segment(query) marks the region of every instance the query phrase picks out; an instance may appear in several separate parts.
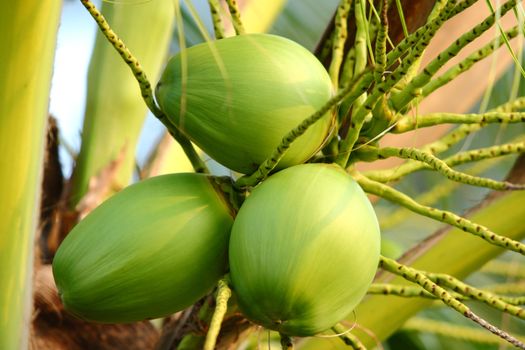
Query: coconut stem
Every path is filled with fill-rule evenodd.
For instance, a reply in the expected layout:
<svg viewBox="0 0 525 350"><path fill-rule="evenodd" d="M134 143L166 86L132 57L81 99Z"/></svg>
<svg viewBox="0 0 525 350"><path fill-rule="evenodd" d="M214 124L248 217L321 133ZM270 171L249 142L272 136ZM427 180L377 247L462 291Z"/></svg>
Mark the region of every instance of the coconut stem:
<svg viewBox="0 0 525 350"><path fill-rule="evenodd" d="M466 0L457 5L456 6L456 1L447 1L445 7L441 8L439 13L429 22L404 39L392 50L387 55L387 67L391 65L400 57L415 46L423 36L424 33L433 32L432 37L440 27L443 20L448 20L474 4L478 0Z"/></svg>
<svg viewBox="0 0 525 350"><path fill-rule="evenodd" d="M424 68L400 93L392 96L391 99L394 109L398 111L404 108L411 101L421 93L417 94L416 91L418 91L428 83L441 67L443 67L450 59L454 57L468 44L476 39L482 34L492 27L498 17L504 15L517 5L517 0L509 0L499 8L496 12L491 14L482 22L476 26L470 31L464 34L459 38L444 51L440 53L437 57Z"/></svg>
<svg viewBox="0 0 525 350"><path fill-rule="evenodd" d="M234 27L235 31L237 35L244 34L245 30L240 17L240 12L237 4L235 0L226 0L232 19L232 23Z"/></svg>
<svg viewBox="0 0 525 350"><path fill-rule="evenodd" d="M484 303L491 307L519 318L521 319L525 319L525 310L521 308L506 302L498 296L486 291L476 288L461 281L449 275L445 274L427 273L428 278L438 284L449 288L467 297Z"/></svg>
<svg viewBox="0 0 525 350"><path fill-rule="evenodd" d="M340 323L339 323L332 327L332 329L336 334L340 334L339 337L345 344L351 347L355 350L366 350L366 348L358 338L354 335L349 332L348 331L345 326Z"/></svg>
<svg viewBox="0 0 525 350"><path fill-rule="evenodd" d="M469 319L503 339L521 349L525 349L525 344L520 341L506 332L492 325L472 312L467 306L456 299L448 292L427 277L424 272L420 271L399 263L394 260L381 256L379 266L385 270L400 276L409 281L418 284L428 292L434 295L444 302L445 304Z"/></svg>
<svg viewBox="0 0 525 350"><path fill-rule="evenodd" d="M388 34L388 2L385 0L381 0L381 8L380 21L376 40L375 49L375 56L376 64L374 74L376 83L381 82L386 68L386 46ZM404 17L402 22L405 28L406 26L404 19Z"/></svg>
<svg viewBox="0 0 525 350"><path fill-rule="evenodd" d="M210 9L210 13L212 18L215 36L216 39L221 39L225 37L224 29L220 13L220 5L218 0L208 0L208 2Z"/></svg>
<svg viewBox="0 0 525 350"><path fill-rule="evenodd" d="M470 134L479 130L484 126L480 124L469 124L465 125L462 125L450 132L440 139L436 141L426 145L422 149L423 151L427 151L433 154L441 153L449 149ZM525 97L523 97L503 104L491 110L491 112L510 112L519 110L525 108ZM391 178L394 172L406 174L410 172L410 169L418 164L417 162L409 162L389 172L383 172L385 177ZM374 175L374 180L384 182L380 180Z"/></svg>
<svg viewBox="0 0 525 350"><path fill-rule="evenodd" d="M294 348L294 346L292 338L290 336L280 333L280 341L282 349L283 350L293 350Z"/></svg>
<svg viewBox="0 0 525 350"><path fill-rule="evenodd" d="M449 69L437 78L431 80L423 89L422 96L426 97L439 88L451 81L464 72L470 69L477 62L489 56L497 49L505 43L504 38L511 39L519 35L521 31L519 26L515 26L500 36L494 39L482 48L471 54L466 58Z"/></svg>
<svg viewBox="0 0 525 350"><path fill-rule="evenodd" d="M213 350L215 346L220 330L222 322L226 313L228 301L231 296L231 291L225 278L218 281L218 288L216 298L216 305L215 310L212 317L206 337L206 338L203 350Z"/></svg>
<svg viewBox="0 0 525 350"><path fill-rule="evenodd" d="M366 154L367 158L371 157L375 159L383 159L391 157L398 157L398 158L415 160L442 174L450 180L470 185L489 188L495 190L501 191L506 190L523 190L525 186L514 184L504 181L498 181L470 175L450 168L447 163L428 152L425 152L415 148L401 148L391 147L379 148L367 146L359 148L359 152ZM518 145L517 149L523 149L523 143L520 148Z"/></svg>
<svg viewBox="0 0 525 350"><path fill-rule="evenodd" d="M352 112L352 116L350 122L350 127L347 134L340 144L339 150L339 154L336 159L336 163L343 167L347 166L350 155L365 123L366 118L374 108L377 102L387 94L400 80L405 78L413 65L417 63L437 30L445 22L448 17L448 11L457 1L449 1L446 8L440 14L431 27L421 35L416 44L403 59L401 63L388 78L375 85L371 93L367 96L365 101L354 107L355 112ZM412 98L417 97L417 91L412 91Z"/></svg>
<svg viewBox="0 0 525 350"><path fill-rule="evenodd" d="M433 154L437 154L447 150L470 134L481 129L482 126L478 124L469 124L467 125L463 125L454 130L438 140L424 146L421 150L425 152L429 152ZM379 171L370 171L366 173L366 176L375 181L384 182L388 182L395 181L415 171L422 169L425 165L419 162L414 161L410 161L406 163L391 169L387 169Z"/></svg>
<svg viewBox="0 0 525 350"><path fill-rule="evenodd" d="M525 255L525 244L504 236L499 235L491 231L487 228L481 225L475 223L452 212L441 210L435 208L422 205L405 194L394 189L386 185L369 179L357 172L353 172L352 175L358 182L365 192L376 195L390 201L398 204L416 213L453 226L477 236L494 245Z"/></svg>
<svg viewBox="0 0 525 350"><path fill-rule="evenodd" d="M332 59L328 70L335 90L338 88L340 71L344 53L344 48L347 37L347 20L351 7L352 0L342 0L337 10L335 20L335 28L332 43Z"/></svg>
<svg viewBox="0 0 525 350"><path fill-rule="evenodd" d="M505 112L487 112L489 113L477 114L442 113L435 113L424 115L419 115L414 118L413 116L406 116L400 119L393 130L394 133L402 133L425 127L429 127L441 124L478 124L483 125L491 123L516 123L525 122L525 113Z"/></svg>
<svg viewBox="0 0 525 350"><path fill-rule="evenodd" d="M103 35L107 38L109 42L116 50L131 70L140 87L141 94L147 106L159 121L166 127L168 131L181 146L190 161L196 172L208 172L206 166L195 150L189 139L178 130L169 120L160 108L156 104L154 100L151 85L142 67L138 61L129 50L124 43L110 27L107 21L101 13L90 0L81 0L81 2L97 23Z"/></svg>

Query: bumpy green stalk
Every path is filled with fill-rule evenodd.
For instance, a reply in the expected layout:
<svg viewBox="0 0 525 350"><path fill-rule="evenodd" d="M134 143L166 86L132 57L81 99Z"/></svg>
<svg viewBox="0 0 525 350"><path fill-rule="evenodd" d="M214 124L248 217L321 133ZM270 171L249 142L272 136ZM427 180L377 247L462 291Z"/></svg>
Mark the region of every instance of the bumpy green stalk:
<svg viewBox="0 0 525 350"><path fill-rule="evenodd" d="M419 115L414 118L411 116L406 116L400 119L393 131L396 133L401 133L421 128L429 127L441 124L481 124L481 125L493 123L516 123L525 122L525 113L513 112L487 112L489 113L475 114L445 113L435 113L424 115Z"/></svg>
<svg viewBox="0 0 525 350"><path fill-rule="evenodd" d="M410 82L403 91L391 98L394 108L398 111L404 108L408 103L414 99L415 95L419 95L421 88L428 83L437 71L452 58L456 56L466 45L477 38L491 27L495 22L497 17L496 14L491 14L482 22L476 26L470 31L464 34L459 38L444 51L439 54L436 58L423 69L423 71ZM500 7L498 11L499 15L502 16L516 6L517 0L510 0Z"/></svg>
<svg viewBox="0 0 525 350"><path fill-rule="evenodd" d="M505 342L502 338L495 337L483 331L475 329L471 327L461 326L456 324L452 324L448 322L437 321L419 317L416 317L409 320L403 325L402 329L408 331L426 332L442 336L448 338L452 338L469 342L470 343L493 344L505 344ZM516 336L513 336L521 342L525 342L525 338Z"/></svg>
<svg viewBox="0 0 525 350"><path fill-rule="evenodd" d="M341 82L344 86L345 85L352 79L354 75L355 61L355 50L354 48L350 48L346 56L345 60L343 64L343 69L341 78Z"/></svg>
<svg viewBox="0 0 525 350"><path fill-rule="evenodd" d="M288 133L282 140L280 144L268 159L265 160L253 174L239 178L234 185L238 188L249 187L254 186L268 176L282 158L294 140L306 132L307 129L328 112L338 103L345 99L353 101L365 91L367 90L373 78L371 74L364 74L364 72L356 77L353 82L344 88L321 108Z"/></svg>
<svg viewBox="0 0 525 350"><path fill-rule="evenodd" d="M339 76L344 53L344 48L347 36L347 20L352 2L352 0L342 0L337 10L335 20L334 40L332 42L332 58L329 69L329 73L335 89L337 90L339 83Z"/></svg>
<svg viewBox="0 0 525 350"><path fill-rule="evenodd" d="M525 151L525 142L515 142L484 148L461 152L451 156L443 160L446 165L450 167L471 162L485 160L517 153L521 153ZM396 168L382 171L370 171L365 173L366 176L376 181L385 182L396 181L405 176L416 171L430 168L430 166L420 162L408 162ZM438 153L442 151L439 149Z"/></svg>
<svg viewBox="0 0 525 350"><path fill-rule="evenodd" d="M374 74L376 83L381 82L384 72L386 68L386 46L388 34L388 1L384 0L382 2L380 22L376 40L375 49L375 55L376 65ZM403 18L404 29L407 28ZM402 15L402 10L399 14ZM401 6L400 2L398 6Z"/></svg>
<svg viewBox="0 0 525 350"><path fill-rule="evenodd" d="M494 158L511 154L521 153L525 152L525 142L517 142L515 143L509 143L490 147L472 150L458 153L447 158L443 160L450 167L465 163L477 161Z"/></svg>
<svg viewBox="0 0 525 350"><path fill-rule="evenodd" d="M218 283L218 287L216 299L216 303L215 310L211 319L203 350L213 350L215 346L220 330L221 324L224 318L225 313L226 315L228 301L231 296L231 291L226 280L222 278Z"/></svg>
<svg viewBox="0 0 525 350"><path fill-rule="evenodd" d="M90 0L81 0L82 3L96 21L102 33L116 50L129 67L133 74L139 85L142 96L147 106L152 112L166 127L170 133L180 144L197 172L206 172L207 168L196 152L191 143L173 124L171 124L165 115L158 107L155 103L150 83L142 67L136 58L132 54L122 41L110 27L105 18ZM76 186L77 190L73 197L78 201L88 186L80 184ZM87 184L89 180L89 175L80 182Z"/></svg>
<svg viewBox="0 0 525 350"><path fill-rule="evenodd" d="M428 292L420 287L412 286L401 285L382 283L374 283L368 288L367 294L372 294L393 295L401 297L408 297L406 298L415 297L419 297L424 298L435 299L436 296ZM453 296L456 298L458 296Z"/></svg>
<svg viewBox="0 0 525 350"><path fill-rule="evenodd" d="M525 279L525 267L522 263L503 261L497 260L493 260L482 267L481 272L498 275L514 278L521 279Z"/></svg>
<svg viewBox="0 0 525 350"><path fill-rule="evenodd" d="M426 24L404 39L392 50L387 55L387 67L393 64L401 55L410 50L423 38L426 32L431 32L432 37L441 26L444 21L452 17L456 14L462 12L457 10L462 4L466 4L470 2L467 7L478 0L468 0L461 3L461 4L455 7L456 1L448 1L444 7L439 12L436 17Z"/></svg>
<svg viewBox="0 0 525 350"><path fill-rule="evenodd" d="M519 348L525 349L525 344L506 332L490 324L471 311L466 305L455 299L444 289L433 282L422 272L399 263L394 260L383 257L380 258L380 267L387 271L400 276L409 281L416 283L422 287L428 292L436 296L444 303L467 318L470 319L499 337Z"/></svg>
<svg viewBox="0 0 525 350"><path fill-rule="evenodd" d="M470 134L482 128L481 124L466 124L468 125L463 125L455 129L440 139L424 146L420 149L425 152L429 152L433 154L444 152ZM395 181L406 175L418 170L422 169L422 164L415 161L410 161L394 168L377 171L370 171L366 173L366 176L375 181L386 182Z"/></svg>
<svg viewBox="0 0 525 350"><path fill-rule="evenodd" d="M218 0L208 0L208 3L210 7L210 12L212 19L214 30L216 40L217 39L221 39L225 37L224 28L220 12L220 5Z"/></svg>
<svg viewBox="0 0 525 350"><path fill-rule="evenodd" d="M38 228L40 193L42 182L42 165L44 157L45 134L53 63L58 25L62 1L56 0L47 1L29 0L5 3L0 13L0 31L2 35L2 48L0 52L0 147L2 154L0 161L0 282L0 349L24 349L28 347L32 305L33 250L35 234Z"/></svg>
<svg viewBox="0 0 525 350"><path fill-rule="evenodd" d="M521 319L525 319L525 310L523 309L505 302L492 293L482 290L466 284L459 280L447 274L427 273L427 277L439 285L447 287L461 294L482 302L492 307L501 311L517 317Z"/></svg>
<svg viewBox="0 0 525 350"><path fill-rule="evenodd" d="M419 204L410 197L384 184L371 180L356 172L352 174L359 183L365 192L376 195L390 201L398 204L420 215L428 217L437 221L445 223L477 236L494 245L523 254L525 254L525 244L507 237L499 235L491 231L487 228L455 214L451 212L437 209Z"/></svg>
<svg viewBox="0 0 525 350"><path fill-rule="evenodd" d="M514 305L525 305L525 297L512 297L504 296L499 298L509 304Z"/></svg>
<svg viewBox="0 0 525 350"><path fill-rule="evenodd" d="M436 20L435 26L424 32L421 38L411 50L409 55L404 58L400 66L385 80L375 86L372 92L352 115L350 128L344 140L341 142L339 155L336 159L336 163L346 168L353 147L359 136L367 115L372 111L377 102L397 84L409 71L412 66L419 60L434 34L446 20L448 13L445 8ZM417 96L419 92L411 91L413 97ZM456 0L451 0L450 3L456 3Z"/></svg>
<svg viewBox="0 0 525 350"><path fill-rule="evenodd" d="M346 327L340 323L339 323L332 327L332 329L336 334L340 334L339 338L347 345L351 347L352 349L357 350L366 350L366 348L356 336L350 333Z"/></svg>
<svg viewBox="0 0 525 350"><path fill-rule="evenodd" d="M354 47L355 53L355 60L354 73L359 74L365 70L367 63L367 46L366 46L368 31L368 24L367 20L365 16L366 2L363 0L356 0L355 5L355 14L356 30ZM361 102L359 98L357 102Z"/></svg>
<svg viewBox="0 0 525 350"><path fill-rule="evenodd" d="M462 184L450 181L443 181L443 182L429 190L416 197L415 201L423 205L432 205L442 198L446 197ZM381 218L380 225L383 230L397 225L403 221L411 211L409 211L402 207L396 209L390 214ZM497 159L491 159L491 160L481 163L476 164L468 169L467 173L473 174L474 175L482 173L494 166ZM447 161L447 160L455 157L453 156L445 160L447 165L451 166ZM368 174L364 173L365 177Z"/></svg>
<svg viewBox="0 0 525 350"><path fill-rule="evenodd" d="M470 185L489 188L495 190L518 190L525 189L525 185L518 185L507 182L502 182L490 179L474 176L457 171L450 168L447 163L431 154L415 148L400 148L392 147L378 148L366 146L359 149L359 152L365 153L369 157L373 157L376 159L383 159L391 157L398 157L404 159L409 159L421 162L445 176L450 180Z"/></svg>
<svg viewBox="0 0 525 350"><path fill-rule="evenodd" d="M373 283L370 287L366 294L392 295L400 297L409 298L419 297L420 298L435 299L437 298L420 287L382 283ZM525 303L525 297L511 297L499 295L496 295L486 290L479 290L484 296L491 295L491 299L496 299L510 305L516 306ZM449 291L454 298L458 300L469 300L473 299L480 300L471 295L474 287L463 284L465 286L460 290L462 294L455 291ZM521 313L523 313L523 309L516 308L514 311L522 310ZM438 284L443 286L439 281L433 280ZM505 307L500 308L500 310L505 312ZM450 275L443 275L448 277Z"/></svg>
<svg viewBox="0 0 525 350"><path fill-rule="evenodd" d="M448 70L442 75L435 79L433 79L427 84L424 87L421 94L424 98L436 90L454 79L464 72L468 70L476 63L482 60L490 55L504 43L502 35L489 43L480 49L476 51ZM520 32L520 28L516 26L504 34L510 39L511 39L517 36Z"/></svg>
<svg viewBox="0 0 525 350"><path fill-rule="evenodd" d="M236 0L226 0L231 15L232 21L235 31L237 35L244 34L245 30L241 20L240 13Z"/></svg>
<svg viewBox="0 0 525 350"><path fill-rule="evenodd" d="M507 102L499 106L492 111L504 112L519 111L525 109L525 97L519 97L515 99Z"/></svg>

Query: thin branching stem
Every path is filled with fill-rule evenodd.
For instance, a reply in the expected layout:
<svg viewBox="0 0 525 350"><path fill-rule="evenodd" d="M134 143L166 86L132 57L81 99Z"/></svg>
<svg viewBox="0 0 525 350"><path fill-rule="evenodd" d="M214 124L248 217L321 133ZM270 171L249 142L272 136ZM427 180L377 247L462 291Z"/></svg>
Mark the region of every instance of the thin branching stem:
<svg viewBox="0 0 525 350"><path fill-rule="evenodd" d="M427 273L428 278L439 285L449 288L456 292L475 300L480 301L496 309L522 319L525 319L525 310L517 306L508 303L500 299L498 296L467 284L447 274Z"/></svg>
<svg viewBox="0 0 525 350"><path fill-rule="evenodd" d="M156 104L154 100L151 85L142 67L138 61L129 50L124 43L110 27L105 18L90 0L81 0L82 3L97 23L102 33L116 50L131 70L140 87L141 94L147 106L157 119L166 127L168 131L181 146L191 163L195 171L203 173L208 171L206 166L195 150L189 139L173 124L169 120L162 110Z"/></svg>
<svg viewBox="0 0 525 350"><path fill-rule="evenodd" d="M390 295L402 297L407 298L417 297L421 298L436 299L436 296L428 292L424 289L418 286L413 286L393 284L381 283L374 283L370 285L367 294L383 295ZM455 298L458 299L459 295L454 295Z"/></svg>
<svg viewBox="0 0 525 350"><path fill-rule="evenodd" d="M442 67L452 58L456 56L465 46L476 39L490 28L495 22L497 18L496 13L493 13L471 30L460 37L446 49L442 52L431 62L399 93L391 97L392 103L395 110L400 111L411 101L416 97L419 97L421 93L421 88L425 86L437 72ZM517 4L517 0L509 0L498 9L499 16L502 16L513 8Z"/></svg>
<svg viewBox="0 0 525 350"><path fill-rule="evenodd" d="M221 39L225 37L224 27L223 25L221 16L220 11L220 7L219 0L208 0L208 3L210 8L210 12L212 19L214 30L216 40L217 39Z"/></svg>
<svg viewBox="0 0 525 350"><path fill-rule="evenodd" d="M430 189L422 193L415 198L415 201L423 205L431 206L439 201L439 200L448 196L462 184L450 181L442 181L442 182ZM384 230L397 225L404 221L409 214L411 212L404 207L400 207L395 209L392 213L386 215L381 218L380 223L381 229ZM492 168L499 159L495 158L484 162L475 164L468 169L467 173L474 175L480 174ZM445 161L447 165L451 166L447 161L448 157ZM363 174L368 177L367 172Z"/></svg>
<svg viewBox="0 0 525 350"><path fill-rule="evenodd" d="M391 295L406 298L414 298L437 299L436 296L417 286L412 286L395 284L381 283L373 283L369 288L367 292L368 294L379 295ZM509 305L517 306L525 304L525 297L511 297L503 295L498 295L486 290L481 290L484 296L489 294ZM465 285L466 292L461 294L453 290L449 290L449 293L457 300L463 301L475 299L470 295L471 291L469 288L474 288L474 287ZM445 284L441 284L439 280L434 282L442 286L451 288ZM499 310L504 311L504 307Z"/></svg>
<svg viewBox="0 0 525 350"><path fill-rule="evenodd" d="M365 154L367 159L384 159L392 157L396 157L404 159L416 160L422 163L445 176L450 180L466 184L480 187L484 187L499 191L508 190L524 190L525 186L520 184L514 184L504 181L499 181L470 175L450 168L447 163L428 152L422 151L416 148L410 148L406 147L402 148L391 147L379 148L368 146L359 148L358 152Z"/></svg>
<svg viewBox="0 0 525 350"><path fill-rule="evenodd" d="M381 82L386 68L386 48L388 33L388 1L382 0L381 3L381 14L378 32L377 35L375 47L375 55L376 65L374 73L376 83ZM403 24L405 24L404 21L403 19ZM402 13L400 11L400 16Z"/></svg>
<svg viewBox="0 0 525 350"><path fill-rule="evenodd" d="M230 13L232 19L232 23L234 27L235 31L237 35L244 34L245 30L243 25L241 19L240 11L236 2L236 0L226 0Z"/></svg>
<svg viewBox="0 0 525 350"><path fill-rule="evenodd" d="M411 282L416 283L428 292L436 296L445 304L469 319L503 339L521 349L525 349L525 344L506 332L489 323L472 312L467 306L456 299L446 290L430 280L423 272L399 263L394 260L381 256L379 266L385 270L402 277Z"/></svg>
<svg viewBox="0 0 525 350"><path fill-rule="evenodd" d="M513 142L510 143L483 148L466 151L457 153L442 160L448 167L458 166L457 165L500 157L512 154L516 154L525 152L525 142ZM364 173L368 178L381 182L387 182L396 181L407 175L417 171L432 168L430 165L420 162L419 163L412 162L399 166L396 170L389 169L382 172L380 171L372 171ZM357 151L355 156L363 160L370 161L370 158L366 158L366 148Z"/></svg>
<svg viewBox="0 0 525 350"><path fill-rule="evenodd" d="M442 7L435 17L431 19L428 23L421 27L404 39L392 50L387 55L387 67L391 66L397 59L410 50L422 39L425 33L429 32L430 36L433 37L437 31L445 21L460 13L478 0L466 0L456 6L457 1L446 1L447 4L439 3Z"/></svg>
<svg viewBox="0 0 525 350"><path fill-rule="evenodd" d="M436 20L432 22L434 26L422 34L421 38L402 61L398 68L384 80L380 83L376 84L371 94L367 97L365 101L357 106L354 106L355 112L352 112L350 123L350 127L347 134L340 144L339 153L335 162L343 167L347 167L351 152L361 132L367 116L374 108L377 102L381 100L399 81L405 77L413 65L418 62L429 43L431 39L448 17L451 10L450 6L454 5L457 1L451 0L440 14ZM412 96L417 97L417 92L412 92L416 95Z"/></svg>
<svg viewBox="0 0 525 350"><path fill-rule="evenodd" d="M352 4L352 0L342 0L337 10L335 20L334 40L332 40L332 59L328 70L335 90L338 89L340 72L344 54L344 48L347 37L347 20Z"/></svg>
<svg viewBox="0 0 525 350"><path fill-rule="evenodd" d="M504 43L503 35L493 40L480 49L471 54L460 62L446 71L446 72L437 78L433 79L427 84L426 84L422 90L421 96L425 97L454 79L464 72L469 70L476 63L489 56ZM505 32L506 38L511 39L519 35L521 31L519 27L516 26Z"/></svg>
<svg viewBox="0 0 525 350"><path fill-rule="evenodd" d="M351 347L354 350L366 350L366 348L362 342L354 335L349 332L343 324L339 323L332 327L332 329L334 333L339 334L339 338L347 345Z"/></svg>
<svg viewBox="0 0 525 350"><path fill-rule="evenodd" d="M424 146L423 146L421 150L433 154L439 154L449 149L470 134L482 128L482 125L478 124L469 124L465 125L462 125L449 133L440 139ZM395 168L380 170L382 171L370 171L366 173L366 176L375 181L384 182L396 181L402 177L426 167L422 163L415 161L409 161Z"/></svg>
<svg viewBox="0 0 525 350"><path fill-rule="evenodd" d="M218 285L216 299L216 303L215 310L212 317L206 337L205 342L203 349L206 350L211 350L215 349L215 345L220 331L221 325L227 310L228 301L231 296L231 291L225 278L218 281Z"/></svg>
<svg viewBox="0 0 525 350"><path fill-rule="evenodd" d="M460 152L442 160L449 166L452 167L458 165L487 159L491 159L512 154L516 154L525 152L525 142L518 142L514 143L510 143L483 148Z"/></svg>
<svg viewBox="0 0 525 350"><path fill-rule="evenodd" d="M493 260L488 263L484 265L480 271L484 273L492 274L524 280L525 280L525 267L522 263L510 261Z"/></svg>
<svg viewBox="0 0 525 350"><path fill-rule="evenodd" d="M472 234L483 239L489 243L502 248L517 252L523 255L525 254L525 244L507 237L499 235L491 231L487 228L471 221L452 212L422 205L403 193L387 185L369 179L356 171L351 174L358 182L365 192L376 195L389 201L404 207L418 214L455 227Z"/></svg>
<svg viewBox="0 0 525 350"><path fill-rule="evenodd" d="M475 114L445 113L435 113L423 115L419 115L415 117L407 116L401 117L392 132L397 133L402 133L421 128L430 127L442 124L478 124L482 125L496 123L518 123L525 122L525 113L521 112L487 112L489 113Z"/></svg>

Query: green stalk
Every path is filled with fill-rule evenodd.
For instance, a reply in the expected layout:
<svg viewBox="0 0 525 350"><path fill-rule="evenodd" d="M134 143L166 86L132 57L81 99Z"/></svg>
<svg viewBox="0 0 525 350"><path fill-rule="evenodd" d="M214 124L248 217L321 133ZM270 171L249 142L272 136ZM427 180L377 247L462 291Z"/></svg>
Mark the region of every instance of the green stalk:
<svg viewBox="0 0 525 350"><path fill-rule="evenodd" d="M2 49L0 53L0 132L0 148L2 155L0 163L0 279L2 286L0 290L0 349L24 349L28 348L30 316L32 305L33 244L39 215L40 190L45 133L45 126L48 114L49 92L58 24L61 7L61 0L40 1L36 0L16 1L4 6L0 12L0 32L2 32Z"/></svg>
<svg viewBox="0 0 525 350"><path fill-rule="evenodd" d="M103 35L98 30L95 46L89 69L87 100L82 138L82 144L74 173L71 204L75 205L87 193L90 179L94 177L121 153L125 153L122 164L113 182L113 188L125 187L130 181L135 166L135 149L146 114L147 108L140 96L140 90L137 83L129 69ZM116 4L104 2L101 9L109 23L139 60L147 75L156 83L167 54L174 19L173 4L169 1L150 1L138 4Z"/></svg>

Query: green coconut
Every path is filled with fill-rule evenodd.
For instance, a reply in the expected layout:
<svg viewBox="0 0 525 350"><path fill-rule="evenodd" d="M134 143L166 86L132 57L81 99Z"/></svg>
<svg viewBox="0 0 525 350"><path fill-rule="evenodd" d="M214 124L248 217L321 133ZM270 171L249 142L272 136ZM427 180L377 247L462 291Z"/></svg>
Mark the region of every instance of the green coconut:
<svg viewBox="0 0 525 350"><path fill-rule="evenodd" d="M328 101L332 95L332 86L329 76L323 66L309 51L292 41L278 36L263 34L246 34L194 46L171 58L156 88L156 98L161 108L172 122L176 125L196 144L211 157L225 166L240 173L251 173L275 150L284 136ZM333 113L328 113L295 142L278 165L278 169L305 162L318 151L326 140L333 126Z"/></svg>
<svg viewBox="0 0 525 350"><path fill-rule="evenodd" d="M380 233L377 219L371 204L358 184L338 166L322 164L305 164L286 169L272 176L253 191L243 204L233 225L230 241L229 256L232 284L242 311L249 319L267 328L292 336L311 336L328 329L350 314L364 296L375 274L379 262L380 246Z"/></svg>
<svg viewBox="0 0 525 350"><path fill-rule="evenodd" d="M129 322L165 316L188 307L209 292L226 270L228 241L233 218L233 214L228 204L216 187L213 178L198 174L187 173L160 176L140 182L125 189L104 202L79 223L60 245L53 262L53 272L60 296L66 309L81 318L101 322Z"/></svg>

